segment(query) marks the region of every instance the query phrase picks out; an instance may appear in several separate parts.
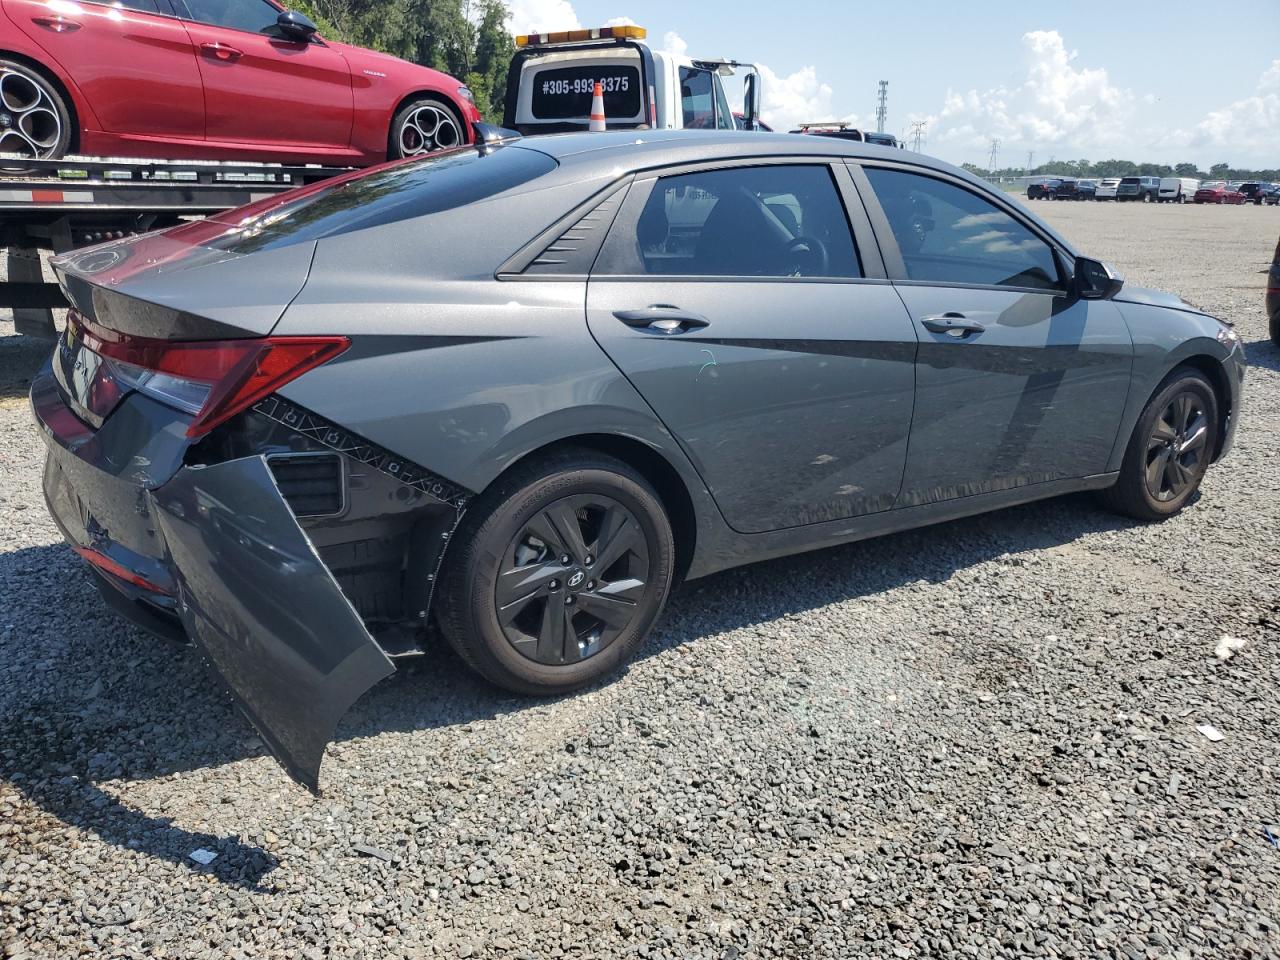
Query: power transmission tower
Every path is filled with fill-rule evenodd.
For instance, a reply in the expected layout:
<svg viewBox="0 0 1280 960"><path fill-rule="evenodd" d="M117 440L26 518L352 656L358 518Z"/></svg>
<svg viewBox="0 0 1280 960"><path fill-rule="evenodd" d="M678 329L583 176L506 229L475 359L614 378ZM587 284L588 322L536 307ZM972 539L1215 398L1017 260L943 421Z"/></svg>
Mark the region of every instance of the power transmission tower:
<svg viewBox="0 0 1280 960"><path fill-rule="evenodd" d="M876 111L877 132L883 133L885 129L887 118L887 94L888 80L881 80L878 84L878 103Z"/></svg>
<svg viewBox="0 0 1280 960"><path fill-rule="evenodd" d="M1025 172L1028 176L1034 167L1034 151L1029 151L1027 155L1027 162Z"/></svg>
<svg viewBox="0 0 1280 960"><path fill-rule="evenodd" d="M925 142L925 131L927 127L927 121L913 121L911 124L911 131L910 135L913 145L913 151L920 153Z"/></svg>
<svg viewBox="0 0 1280 960"><path fill-rule="evenodd" d="M996 168L996 164L1000 142L998 138L991 138L990 143L989 163L988 168L989 173L994 174Z"/></svg>

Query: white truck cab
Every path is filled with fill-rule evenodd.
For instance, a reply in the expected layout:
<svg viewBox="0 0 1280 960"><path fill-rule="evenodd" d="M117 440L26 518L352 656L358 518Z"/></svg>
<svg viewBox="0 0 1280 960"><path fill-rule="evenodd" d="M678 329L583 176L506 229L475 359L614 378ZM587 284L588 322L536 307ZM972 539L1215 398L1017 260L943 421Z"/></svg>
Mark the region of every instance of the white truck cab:
<svg viewBox="0 0 1280 960"><path fill-rule="evenodd" d="M625 129L758 129L760 93L759 73L754 65L722 60L701 60L653 50L645 43L646 30L634 24L542 34L521 35L516 38L517 52L509 68L503 126L527 135L587 129L594 86L601 83L607 128ZM734 75L738 68L747 70L743 114L738 118L730 108L721 77Z"/></svg>

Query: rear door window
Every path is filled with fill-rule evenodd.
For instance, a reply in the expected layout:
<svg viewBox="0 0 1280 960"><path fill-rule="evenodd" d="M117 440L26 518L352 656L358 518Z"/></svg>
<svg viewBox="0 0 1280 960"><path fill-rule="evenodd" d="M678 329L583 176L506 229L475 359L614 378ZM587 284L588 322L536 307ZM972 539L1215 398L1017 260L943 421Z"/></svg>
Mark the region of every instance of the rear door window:
<svg viewBox="0 0 1280 960"><path fill-rule="evenodd" d="M956 283L1055 290L1061 287L1056 258L1052 247L1028 227L990 201L952 183L905 171L871 167L865 169L900 251L908 280L938 283Z"/></svg>
<svg viewBox="0 0 1280 960"><path fill-rule="evenodd" d="M656 182L634 227L617 225L635 235L619 238L612 234L601 262L604 272L631 275L702 277L808 277L859 278L862 272L843 206L828 167L824 165L783 164L704 171L660 178Z"/></svg>

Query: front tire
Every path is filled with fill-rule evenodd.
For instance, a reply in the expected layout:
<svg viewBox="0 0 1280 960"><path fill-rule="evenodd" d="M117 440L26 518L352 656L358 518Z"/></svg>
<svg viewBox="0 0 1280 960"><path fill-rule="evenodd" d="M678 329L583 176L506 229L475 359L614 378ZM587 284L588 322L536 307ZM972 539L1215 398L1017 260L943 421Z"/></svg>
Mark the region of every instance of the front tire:
<svg viewBox="0 0 1280 960"><path fill-rule="evenodd" d="M0 59L0 152L17 154L32 159L56 159L65 155L70 146L73 132L68 108L59 92L42 76L24 65L11 60ZM14 169L6 160L3 168Z"/></svg>
<svg viewBox="0 0 1280 960"><path fill-rule="evenodd" d="M1217 396L1212 385L1200 371L1190 367L1178 367L1169 375L1142 412L1127 447L1117 483L1100 494L1104 503L1117 512L1145 521L1163 520L1180 512L1198 490L1217 444L1219 425Z"/></svg>
<svg viewBox="0 0 1280 960"><path fill-rule="evenodd" d="M420 155L463 145L466 141L461 119L450 105L435 97L422 97L409 102L396 113L391 125L388 148L388 159L394 159Z"/></svg>
<svg viewBox="0 0 1280 960"><path fill-rule="evenodd" d="M515 470L476 500L453 536L437 609L441 631L461 657L489 681L520 694L555 695L578 689L616 671L633 656L661 612L672 584L675 562L673 534L660 497L640 474L619 460L587 450L567 450Z"/></svg>

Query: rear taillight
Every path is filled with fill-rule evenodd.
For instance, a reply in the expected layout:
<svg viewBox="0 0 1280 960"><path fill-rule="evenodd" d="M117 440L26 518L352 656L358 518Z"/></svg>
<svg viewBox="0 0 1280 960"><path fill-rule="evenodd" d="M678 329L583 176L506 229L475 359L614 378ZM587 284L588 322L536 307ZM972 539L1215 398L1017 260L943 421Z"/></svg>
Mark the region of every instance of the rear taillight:
<svg viewBox="0 0 1280 960"><path fill-rule="evenodd" d="M135 390L194 416L186 431L189 437L200 436L297 377L337 356L351 344L344 336L293 337L289 336L231 340L175 341L127 335L97 326L73 310L69 313L67 339L78 338L89 349L103 358L106 369L99 372L99 380L112 386L108 392Z"/></svg>

